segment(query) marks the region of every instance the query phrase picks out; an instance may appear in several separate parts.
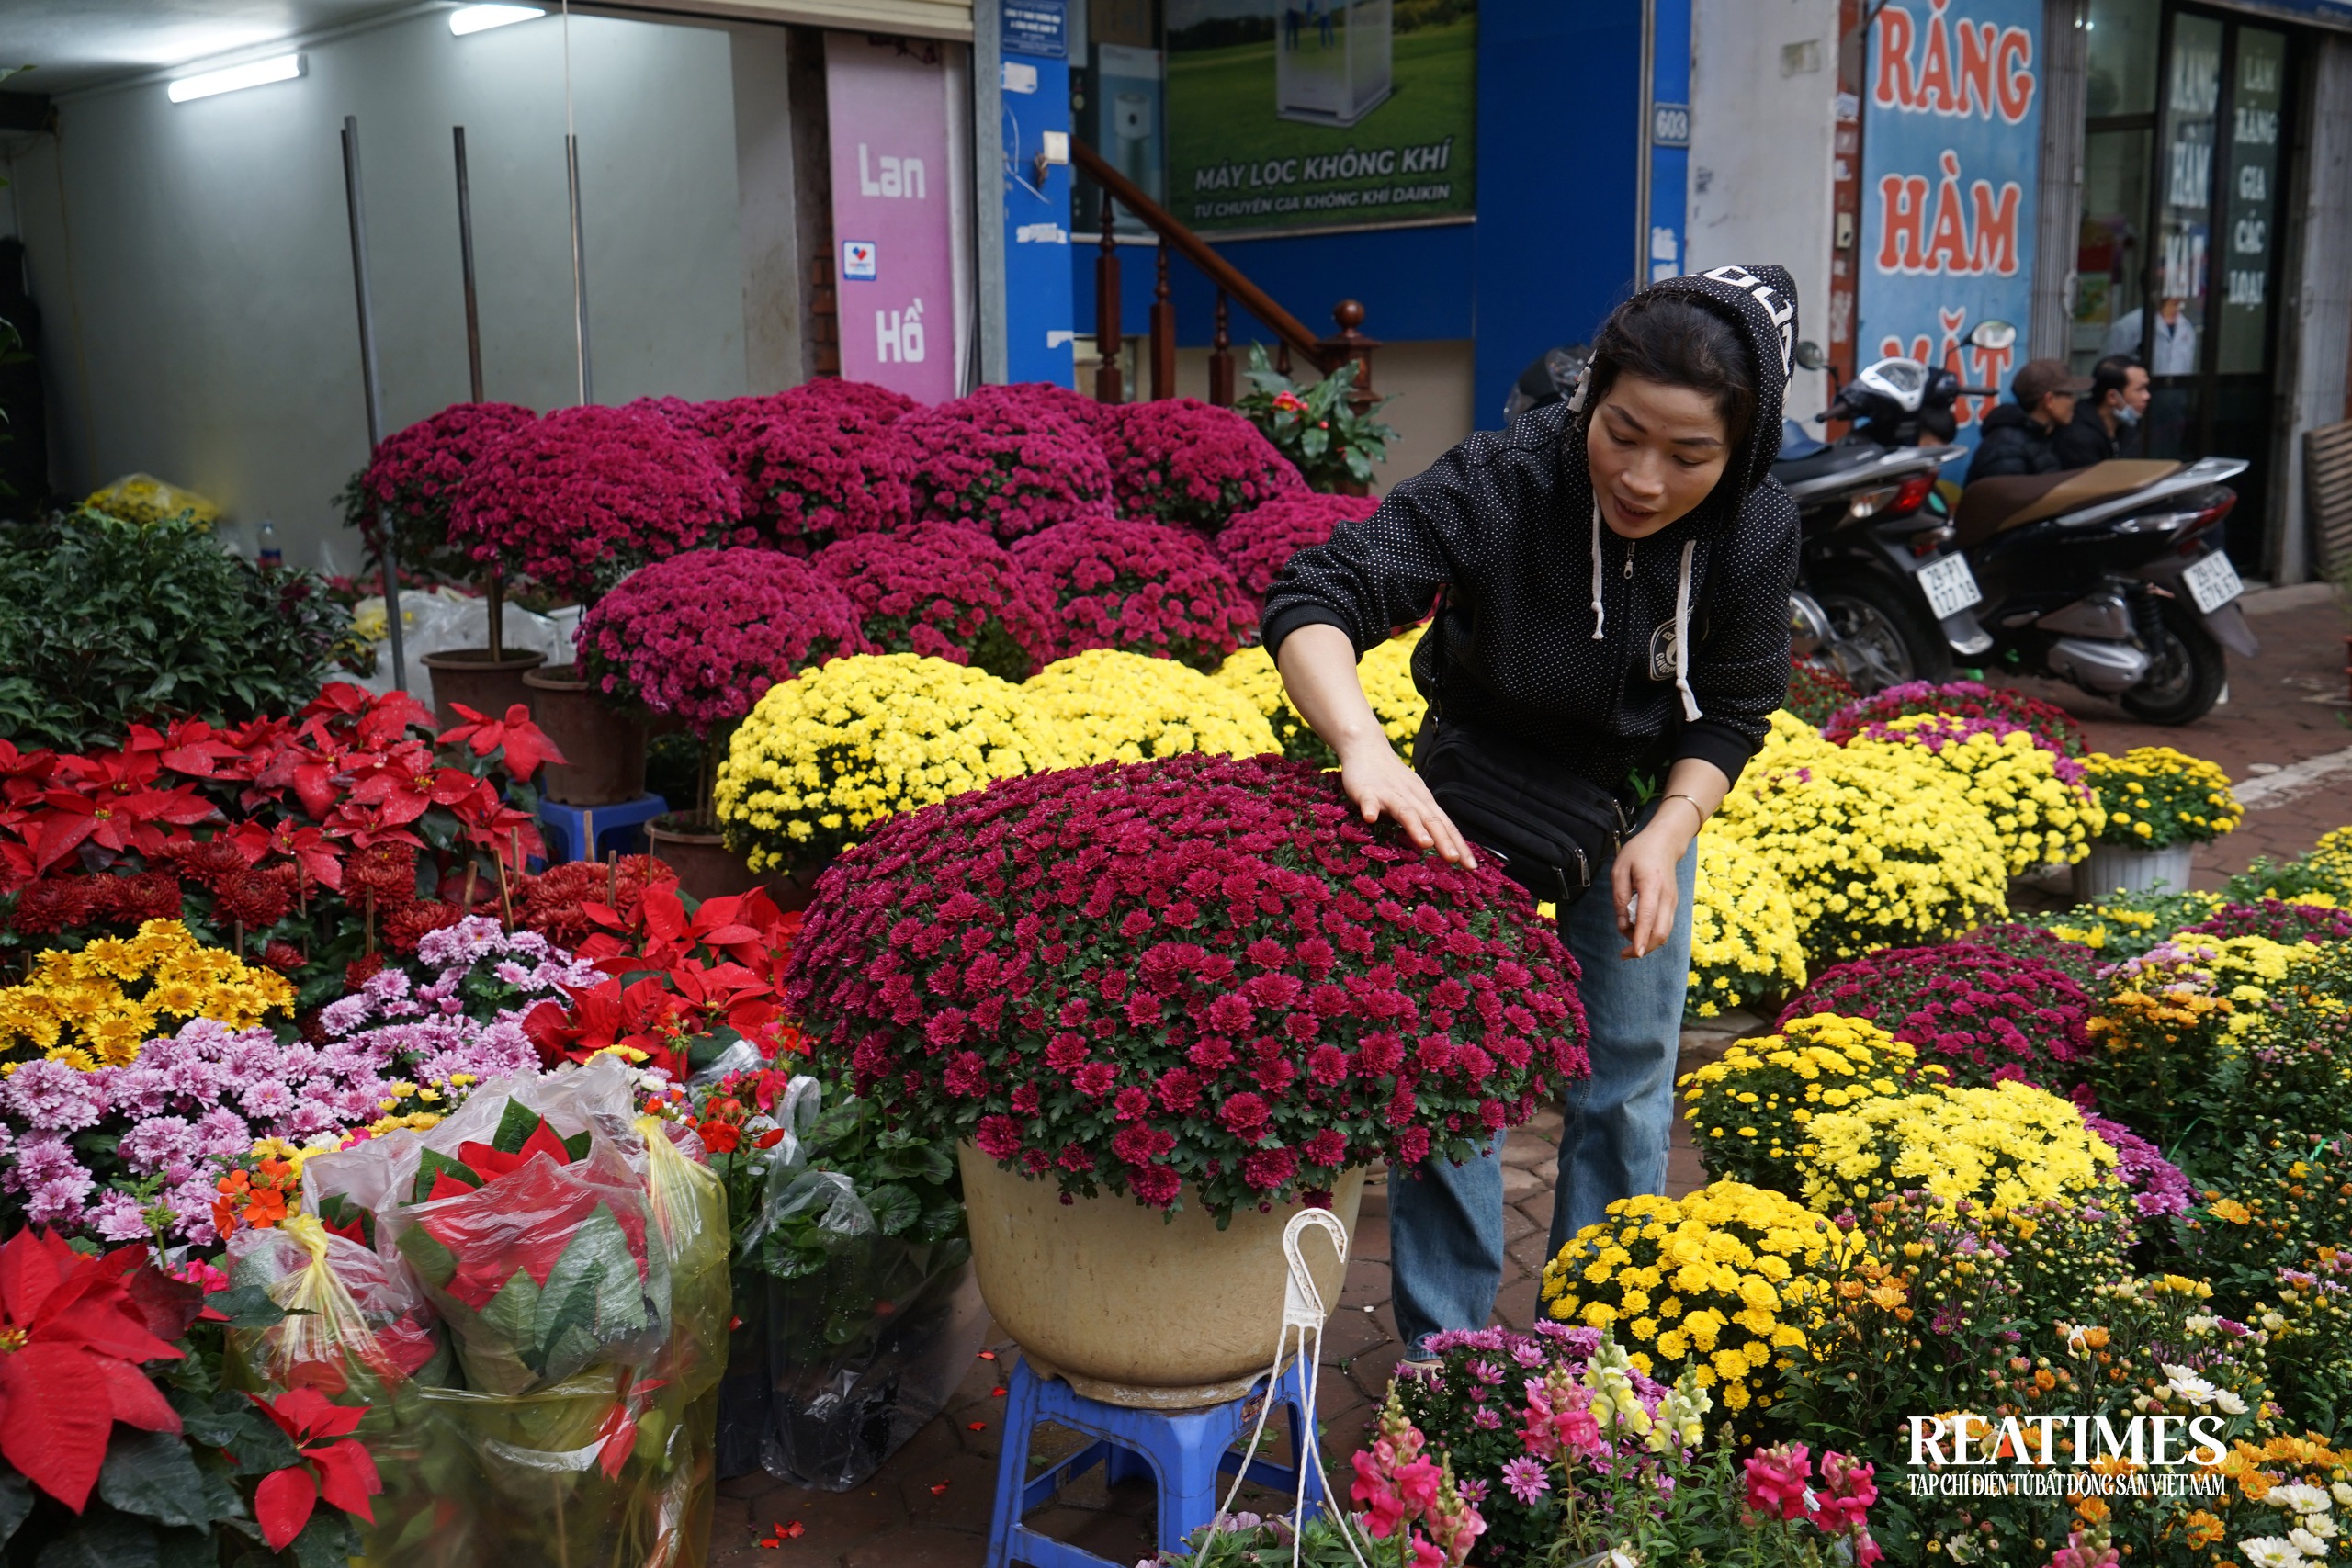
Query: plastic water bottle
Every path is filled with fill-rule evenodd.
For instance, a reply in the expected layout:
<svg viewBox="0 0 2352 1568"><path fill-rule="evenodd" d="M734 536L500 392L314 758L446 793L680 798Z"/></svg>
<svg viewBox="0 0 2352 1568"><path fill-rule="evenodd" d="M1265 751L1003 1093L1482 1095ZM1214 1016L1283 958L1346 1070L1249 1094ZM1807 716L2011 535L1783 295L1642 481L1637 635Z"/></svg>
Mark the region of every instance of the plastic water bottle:
<svg viewBox="0 0 2352 1568"><path fill-rule="evenodd" d="M282 552L273 521L265 519L259 526L256 536L256 564L263 569L282 568L284 564Z"/></svg>

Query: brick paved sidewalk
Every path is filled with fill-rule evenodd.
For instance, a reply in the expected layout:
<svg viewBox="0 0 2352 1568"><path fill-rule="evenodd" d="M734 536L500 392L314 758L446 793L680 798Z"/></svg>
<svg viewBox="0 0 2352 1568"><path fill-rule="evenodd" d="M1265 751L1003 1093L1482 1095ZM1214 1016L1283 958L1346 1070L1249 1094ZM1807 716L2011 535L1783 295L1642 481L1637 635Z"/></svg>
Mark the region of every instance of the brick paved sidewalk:
<svg viewBox="0 0 2352 1568"><path fill-rule="evenodd" d="M2165 744L2216 761L2245 788L2252 803L2243 828L2197 855L2197 885L2211 887L2262 853L2281 859L2302 852L2324 831L2352 820L2352 728L2347 726L2344 618L2323 591L2290 589L2249 596L2250 619L2264 649L2254 660L2233 660L2230 701L2197 725L2174 731L2134 723L2108 703L2046 682L2012 682L2059 703L2084 722L2099 750ZM756 1473L721 1485L711 1562L729 1568L787 1563L838 1568L972 1568L982 1561L1000 1444L1002 1401L990 1396L1016 1351L998 1335L990 1342L1001 1360L977 1360L948 1411L922 1432L866 1485L840 1495L801 1491ZM1384 1393L1398 1348L1388 1304L1387 1190L1378 1179L1367 1187L1346 1292L1327 1332L1320 1395L1329 1455L1351 1453ZM1502 1320L1523 1327L1535 1311L1559 1118L1550 1114L1512 1135L1506 1148L1509 1274L1497 1308ZM1115 1562L1129 1563L1151 1549L1153 1495L1141 1483L1106 1488L1098 1468L1031 1522ZM1695 1068L1758 1021L1733 1017L1715 1032L1685 1033L1680 1071ZM1676 1121L1668 1192L1678 1196L1704 1183L1683 1123ZM772 1551L755 1545L772 1525L799 1521L806 1532ZM2260 780L2287 771L2288 788L2265 788Z"/></svg>

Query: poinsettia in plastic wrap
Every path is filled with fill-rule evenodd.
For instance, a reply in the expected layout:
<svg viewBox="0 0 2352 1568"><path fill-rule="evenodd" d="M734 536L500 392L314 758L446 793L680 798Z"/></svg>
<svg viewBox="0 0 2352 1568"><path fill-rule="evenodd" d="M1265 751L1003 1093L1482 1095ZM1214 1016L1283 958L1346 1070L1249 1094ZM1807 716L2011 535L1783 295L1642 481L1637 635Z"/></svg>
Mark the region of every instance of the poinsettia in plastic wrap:
<svg viewBox="0 0 2352 1568"><path fill-rule="evenodd" d="M667 1281L649 1273L643 1184L615 1143L627 1134L625 1123L563 1135L541 1114L510 1095L495 1099L496 1123L478 1127L461 1112L428 1134L405 1204L396 1212L396 1245L448 1324L469 1388L512 1395L566 1379L602 1357L662 1334Z"/></svg>
<svg viewBox="0 0 2352 1568"><path fill-rule="evenodd" d="M1338 523L1369 520L1379 505L1378 498L1306 492L1278 497L1233 516L1215 537L1215 547L1250 595L1260 602L1293 553L1325 543Z"/></svg>
<svg viewBox="0 0 2352 1568"><path fill-rule="evenodd" d="M1185 530L1151 523L1091 520L1059 525L1016 542L1012 552L1016 564L1032 575L1053 604L1050 653L1056 660L1100 647L1173 660L1212 672L1254 632L1258 608L1201 536Z"/></svg>
<svg viewBox="0 0 2352 1568"><path fill-rule="evenodd" d="M757 530L762 541L801 551L831 540L901 526L912 516L915 448L896 424L863 411L851 398L803 398L789 395L752 397L698 405L695 421L744 489L746 522Z"/></svg>
<svg viewBox="0 0 2352 1568"><path fill-rule="evenodd" d="M1102 434L1102 446L1111 462L1116 500L1121 515L1187 525L1210 533L1219 532L1235 514L1284 496L1304 493L1308 488L1295 468L1243 414L1182 397L1106 407Z"/></svg>
<svg viewBox="0 0 2352 1568"><path fill-rule="evenodd" d="M893 426L917 452L915 476L917 515L922 519L970 523L1008 542L1076 518L1111 516L1112 475L1091 425L1020 389L985 386L967 397L911 412Z"/></svg>
<svg viewBox="0 0 2352 1568"><path fill-rule="evenodd" d="M457 403L393 434L376 448L369 465L354 478L343 499L346 521L359 530L370 562L381 561L383 520L389 515L400 567L404 574L430 574L468 581L477 575L475 564L467 551L451 547L448 513L458 483L490 447L538 417L531 409L509 403Z"/></svg>
<svg viewBox="0 0 2352 1568"><path fill-rule="evenodd" d="M495 562L555 592L592 593L607 588L632 567L729 536L742 523L744 500L741 485L711 444L649 412L589 405L557 410L492 446L469 468L451 504L450 540L481 562Z"/></svg>
<svg viewBox="0 0 2352 1568"><path fill-rule="evenodd" d="M1009 681L1021 682L1050 660L1052 611L1047 595L997 542L981 529L956 524L926 523L900 532L846 539L820 552L813 564L842 588L854 604L872 651L910 652L976 667Z"/></svg>

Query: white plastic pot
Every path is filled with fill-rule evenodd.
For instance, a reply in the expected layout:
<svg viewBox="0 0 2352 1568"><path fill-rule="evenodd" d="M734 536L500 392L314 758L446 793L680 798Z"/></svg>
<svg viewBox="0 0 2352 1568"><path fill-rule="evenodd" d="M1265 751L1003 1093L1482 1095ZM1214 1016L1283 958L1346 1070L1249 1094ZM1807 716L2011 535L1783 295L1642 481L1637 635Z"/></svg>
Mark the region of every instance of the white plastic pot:
<svg viewBox="0 0 2352 1568"><path fill-rule="evenodd" d="M2077 901L2087 901L2117 892L2141 893L2160 887L2175 894L2188 890L2195 843L2187 841L2159 849L2100 844L2092 846L2088 857L2073 867L2073 892Z"/></svg>

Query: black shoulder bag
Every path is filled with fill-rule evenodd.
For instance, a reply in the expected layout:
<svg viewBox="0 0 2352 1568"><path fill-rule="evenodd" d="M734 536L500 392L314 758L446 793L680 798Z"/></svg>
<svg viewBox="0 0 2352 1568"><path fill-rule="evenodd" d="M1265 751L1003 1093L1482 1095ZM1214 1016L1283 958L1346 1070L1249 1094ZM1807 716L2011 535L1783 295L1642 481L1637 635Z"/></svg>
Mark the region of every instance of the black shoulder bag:
<svg viewBox="0 0 2352 1568"><path fill-rule="evenodd" d="M1415 742L1414 764L1441 808L1472 843L1534 897L1564 910L1588 892L1598 868L1618 850L1630 825L1614 793L1558 765L1542 766L1526 755L1482 741L1464 727L1442 719L1433 703Z"/></svg>

